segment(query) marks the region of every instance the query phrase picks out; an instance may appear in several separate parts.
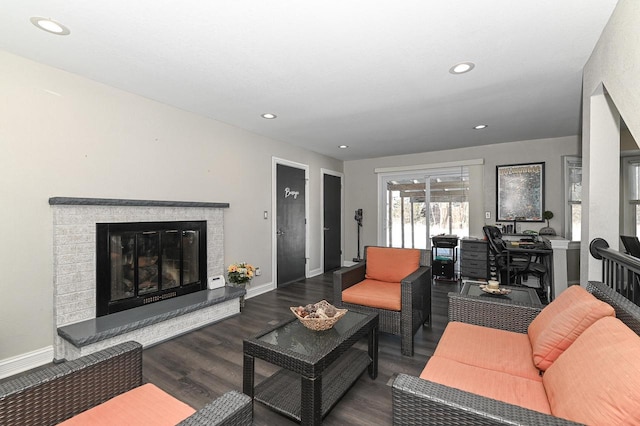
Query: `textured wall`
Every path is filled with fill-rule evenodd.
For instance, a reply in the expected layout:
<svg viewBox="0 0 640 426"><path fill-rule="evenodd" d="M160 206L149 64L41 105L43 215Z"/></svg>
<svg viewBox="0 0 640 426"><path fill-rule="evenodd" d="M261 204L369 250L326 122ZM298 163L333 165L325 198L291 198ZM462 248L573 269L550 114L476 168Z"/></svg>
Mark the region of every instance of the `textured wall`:
<svg viewBox="0 0 640 426"><path fill-rule="evenodd" d="M53 254L54 315L56 328L96 317L96 223L168 221L190 221L207 220L207 276L214 276L224 273L224 245L223 210L215 208L155 207L142 206L138 207L109 206L59 205L52 205L53 225ZM55 350L57 359L64 358L60 336L55 335Z"/></svg>

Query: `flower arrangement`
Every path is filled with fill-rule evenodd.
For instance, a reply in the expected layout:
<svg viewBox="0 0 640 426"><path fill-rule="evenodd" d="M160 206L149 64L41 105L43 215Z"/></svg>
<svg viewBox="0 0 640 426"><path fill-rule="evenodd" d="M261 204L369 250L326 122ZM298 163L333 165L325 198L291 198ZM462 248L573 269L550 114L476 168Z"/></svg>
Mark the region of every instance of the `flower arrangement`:
<svg viewBox="0 0 640 426"><path fill-rule="evenodd" d="M230 282L236 285L244 285L250 281L254 277L255 271L255 267L245 262L239 263L234 263L228 266L228 277Z"/></svg>

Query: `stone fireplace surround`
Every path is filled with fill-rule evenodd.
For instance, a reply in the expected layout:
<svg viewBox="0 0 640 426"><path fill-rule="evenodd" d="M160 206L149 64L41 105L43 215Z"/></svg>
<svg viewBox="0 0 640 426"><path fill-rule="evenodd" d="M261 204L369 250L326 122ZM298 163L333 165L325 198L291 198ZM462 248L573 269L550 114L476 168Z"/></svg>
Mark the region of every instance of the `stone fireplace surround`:
<svg viewBox="0 0 640 426"><path fill-rule="evenodd" d="M146 346L160 342L239 313L239 297L246 292L242 289L228 287L202 291L102 317L96 319L96 222L147 222L207 220L207 277L224 274L224 252L223 211L230 206L224 203L55 197L49 199L53 218L53 253L54 323L55 329L54 360L71 360L127 340L135 340Z"/></svg>

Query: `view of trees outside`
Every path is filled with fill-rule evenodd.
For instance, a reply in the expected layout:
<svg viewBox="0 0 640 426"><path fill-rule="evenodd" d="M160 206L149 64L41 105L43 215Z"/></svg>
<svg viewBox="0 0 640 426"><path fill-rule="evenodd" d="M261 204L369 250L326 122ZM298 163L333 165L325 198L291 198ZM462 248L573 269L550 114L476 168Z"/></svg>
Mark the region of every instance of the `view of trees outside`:
<svg viewBox="0 0 640 426"><path fill-rule="evenodd" d="M569 203L571 211L571 241L581 241L581 203L582 181L582 164L580 160L577 161L569 161L567 166L568 168L569 190Z"/></svg>
<svg viewBox="0 0 640 426"><path fill-rule="evenodd" d="M394 247L401 247L426 249L430 247L427 240L427 211L424 196L401 197L400 191L390 191L392 205L390 231L387 229L387 245ZM431 202L429 208L429 218L430 236L442 234L453 234L461 238L469 236L469 209L468 202ZM404 228L404 246L403 241L402 228Z"/></svg>
<svg viewBox="0 0 640 426"><path fill-rule="evenodd" d="M424 211L425 204L424 199L424 194L421 198L421 201L411 203L411 197L400 197L400 191L391 191L392 196L391 225L391 244L387 244L392 247L418 248L427 249L426 238L427 233L426 222ZM402 227L404 227L404 246L402 242ZM412 230L411 213L413 208L413 228ZM402 223L402 210L404 209L404 223ZM401 207L401 203L404 203L403 209ZM389 239L389 234L386 238Z"/></svg>
<svg viewBox="0 0 640 426"><path fill-rule="evenodd" d="M571 241L581 241L581 204L571 204ZM638 229L638 216L636 213L636 229Z"/></svg>
<svg viewBox="0 0 640 426"><path fill-rule="evenodd" d="M469 237L469 209L468 202L432 202L430 208L430 221L431 235L448 234L456 235L460 238Z"/></svg>

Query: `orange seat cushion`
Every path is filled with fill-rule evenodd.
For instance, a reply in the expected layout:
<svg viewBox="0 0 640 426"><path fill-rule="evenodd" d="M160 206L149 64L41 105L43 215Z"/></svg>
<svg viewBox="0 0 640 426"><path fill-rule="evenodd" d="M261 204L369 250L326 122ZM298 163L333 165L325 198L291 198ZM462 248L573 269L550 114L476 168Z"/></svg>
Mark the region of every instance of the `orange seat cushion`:
<svg viewBox="0 0 640 426"><path fill-rule="evenodd" d="M549 368L552 364L576 339L581 333L598 320L606 316L615 316L615 311L610 305L597 299L580 286L575 285L570 287L562 293L557 298L541 311L539 315L533 320L528 329L528 333L532 348L534 364L543 371Z"/></svg>
<svg viewBox="0 0 640 426"><path fill-rule="evenodd" d="M575 341L549 368L543 376L543 383L547 391L552 413L556 416L591 425L640 425L640 337L619 320L612 317L605 317L587 328Z"/></svg>
<svg viewBox="0 0 640 426"><path fill-rule="evenodd" d="M383 282L370 279L366 279L348 288L342 292L342 298L343 302L382 309L397 311L401 311L401 284L398 282Z"/></svg>
<svg viewBox="0 0 640 426"><path fill-rule="evenodd" d="M399 282L418 269L420 261L420 250L416 249L391 248L383 247L368 247L366 253L366 278L378 281L389 282Z"/></svg>
<svg viewBox="0 0 640 426"><path fill-rule="evenodd" d="M523 333L518 333L458 322L451 322L447 325L433 355L453 360L465 364L503 372L537 381L542 381L540 372L533 363L531 346L527 335Z"/></svg>
<svg viewBox="0 0 640 426"><path fill-rule="evenodd" d="M91 409L81 413L60 424L67 426L73 425L82 426L140 425L159 426L163 425L174 426L196 412L188 405L176 399L152 384L145 384L113 398Z"/></svg>
<svg viewBox="0 0 640 426"><path fill-rule="evenodd" d="M429 360L420 377L427 380L489 398L516 405L547 414L551 413L544 387L542 382L502 372L470 365L433 355Z"/></svg>

